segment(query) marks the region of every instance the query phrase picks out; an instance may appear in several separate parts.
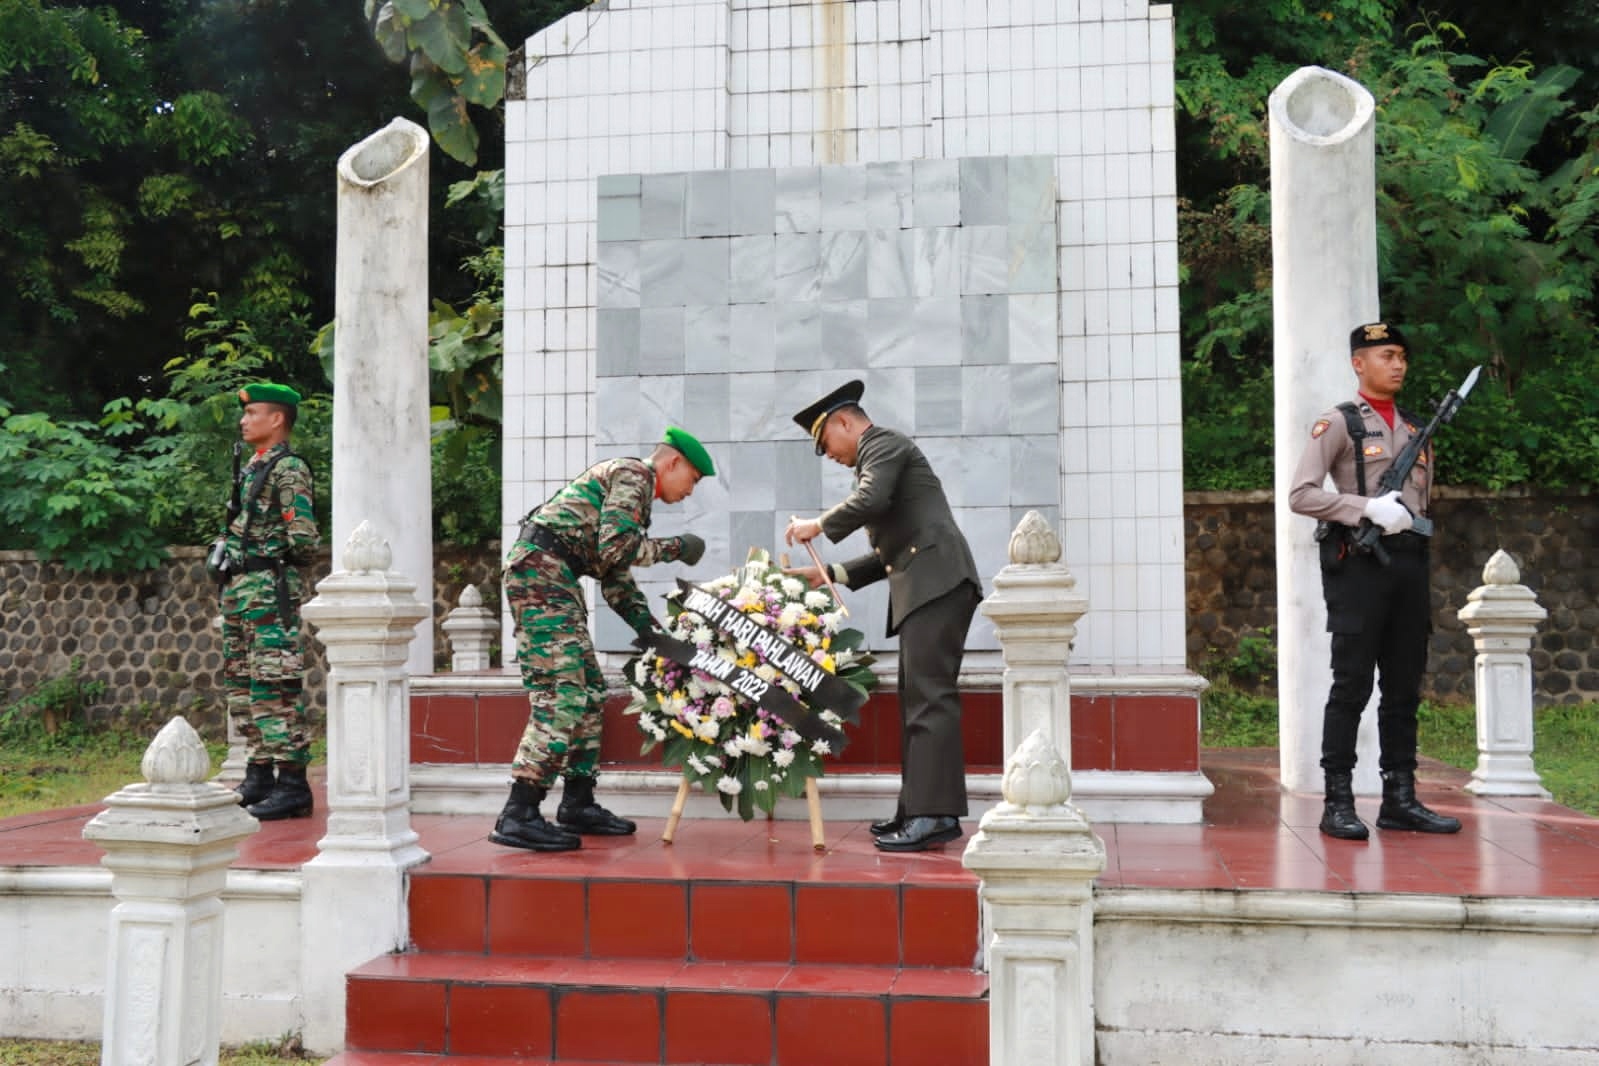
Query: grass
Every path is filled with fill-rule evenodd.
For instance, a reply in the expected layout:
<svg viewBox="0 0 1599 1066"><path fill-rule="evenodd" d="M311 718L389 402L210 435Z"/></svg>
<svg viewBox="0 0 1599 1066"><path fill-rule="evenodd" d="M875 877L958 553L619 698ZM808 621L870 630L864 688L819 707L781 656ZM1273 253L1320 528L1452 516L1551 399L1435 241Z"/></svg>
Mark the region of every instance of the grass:
<svg viewBox="0 0 1599 1066"><path fill-rule="evenodd" d="M0 1066L99 1066L101 1056L100 1043L85 1042L0 1040ZM235 1049L222 1049L219 1060L220 1066L280 1066L287 1061L305 1066L327 1061L317 1056L308 1056L300 1049L298 1037L288 1036L279 1041L258 1043Z"/></svg>

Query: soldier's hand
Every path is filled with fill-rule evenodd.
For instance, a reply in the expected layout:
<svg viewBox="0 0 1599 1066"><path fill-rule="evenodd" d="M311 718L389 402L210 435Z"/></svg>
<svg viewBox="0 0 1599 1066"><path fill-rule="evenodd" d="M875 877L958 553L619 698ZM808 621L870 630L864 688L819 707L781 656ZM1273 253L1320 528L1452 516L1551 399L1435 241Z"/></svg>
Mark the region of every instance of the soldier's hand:
<svg viewBox="0 0 1599 1066"><path fill-rule="evenodd" d="M697 564L704 556L706 545L704 539L691 533L684 533L679 538L681 544L680 561L691 566Z"/></svg>
<svg viewBox="0 0 1599 1066"><path fill-rule="evenodd" d="M636 636L634 644L642 649L646 646L653 635L663 632L657 620L651 615L633 626Z"/></svg>
<svg viewBox="0 0 1599 1066"><path fill-rule="evenodd" d="M813 565L806 567L786 567L783 572L787 576L795 577L807 582L812 589L819 588L825 583L823 573L819 567Z"/></svg>
<svg viewBox="0 0 1599 1066"><path fill-rule="evenodd" d="M1410 512L1399 500L1400 492L1395 490L1382 496L1369 499L1364 508L1365 516L1382 528L1385 534L1395 534L1410 529L1413 524L1413 517Z"/></svg>

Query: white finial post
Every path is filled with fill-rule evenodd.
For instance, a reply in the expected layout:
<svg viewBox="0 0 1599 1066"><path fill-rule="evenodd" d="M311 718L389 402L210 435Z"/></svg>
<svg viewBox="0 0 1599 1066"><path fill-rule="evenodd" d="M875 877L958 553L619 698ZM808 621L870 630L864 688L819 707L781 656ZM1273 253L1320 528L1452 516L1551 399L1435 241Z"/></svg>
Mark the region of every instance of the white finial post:
<svg viewBox="0 0 1599 1066"><path fill-rule="evenodd" d="M463 589L458 606L449 613L441 624L452 648L452 672L484 671L491 668L491 645L500 633L499 617L483 606L483 597L475 585L469 584Z"/></svg>
<svg viewBox="0 0 1599 1066"><path fill-rule="evenodd" d="M182 717L174 717L157 735L141 761L146 783L129 785L106 799L107 808L88 823L83 835L106 850L102 862L112 873L112 891L118 902L111 913L101 1061L104 1066L142 1066L149 1063L179 1063L212 1066L219 1060L224 906L219 898L240 840L259 830L259 824L238 805L236 793L208 781L209 755L194 729Z"/></svg>
<svg viewBox="0 0 1599 1066"><path fill-rule="evenodd" d="M1006 757L1015 751L1022 738L1040 728L1069 764L1071 736L1068 660L1078 621L1088 609L1088 601L1076 588L1075 578L1061 561L1061 543L1051 527L1036 511L1029 511L1018 525L1009 543L1010 563L993 579L994 591L979 607L993 621L1005 665L1003 677L1003 741Z"/></svg>
<svg viewBox="0 0 1599 1066"><path fill-rule="evenodd" d="M1079 810L1069 804L1070 770L1041 726L1030 733L1008 760L1001 786L1005 801L986 814L963 856L963 865L978 874L988 936L986 955L990 978L990 1063L1033 1066L1093 1066L1095 1041L1093 985L1093 881L1106 867L1106 850Z"/></svg>
<svg viewBox="0 0 1599 1066"><path fill-rule="evenodd" d="M318 846L319 855L304 866L301 910L304 1040L308 1048L332 1052L343 1044L346 973L348 969L384 952L403 949L408 939L404 871L428 858L409 822L410 704L406 657L418 621L428 615L408 577L393 569L390 545L368 521L362 521L351 533L342 553L342 567L317 584L317 595L301 609L327 653L328 829Z"/></svg>
<svg viewBox="0 0 1599 1066"><path fill-rule="evenodd" d="M1468 604L1457 613L1476 645L1475 672L1476 723L1479 758L1467 790L1479 795L1526 795L1550 798L1533 763L1533 679L1529 650L1539 624L1548 616L1530 589L1519 583L1520 572L1510 555L1499 549L1484 567L1483 584L1468 595Z"/></svg>

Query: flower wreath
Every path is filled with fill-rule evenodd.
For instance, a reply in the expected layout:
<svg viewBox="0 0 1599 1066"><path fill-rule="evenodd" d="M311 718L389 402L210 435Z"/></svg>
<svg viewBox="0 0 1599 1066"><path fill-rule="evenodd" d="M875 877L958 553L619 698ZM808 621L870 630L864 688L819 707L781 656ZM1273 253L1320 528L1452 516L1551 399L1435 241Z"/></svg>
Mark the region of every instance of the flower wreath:
<svg viewBox="0 0 1599 1066"><path fill-rule="evenodd" d="M786 573L762 550L753 548L745 565L732 574L696 586L683 583L667 595L667 637L694 654L694 668L649 647L623 666L633 698L625 713L636 715L645 738L644 753L662 744L664 765L681 767L686 778L716 792L725 808L749 821L757 808L770 814L779 796L800 797L808 780L822 775L822 758L843 748L842 725L877 682L861 630L840 627L841 609L832 595ZM813 665L853 691L852 705L845 714L819 704L813 685L801 683ZM800 663L765 639L747 639L750 626L729 625L728 617L760 626L766 636L774 634L808 659ZM755 688L780 688L776 703L799 707L813 722L787 721L771 699L755 699ZM715 625L705 615L718 615Z"/></svg>

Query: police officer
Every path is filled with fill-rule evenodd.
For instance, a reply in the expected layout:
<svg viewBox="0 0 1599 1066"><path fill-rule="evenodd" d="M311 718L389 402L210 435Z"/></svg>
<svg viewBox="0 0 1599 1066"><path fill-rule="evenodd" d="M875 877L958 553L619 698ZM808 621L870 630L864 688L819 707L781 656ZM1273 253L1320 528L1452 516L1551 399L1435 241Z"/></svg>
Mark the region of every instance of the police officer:
<svg viewBox="0 0 1599 1066"><path fill-rule="evenodd" d="M870 826L878 850L897 852L920 851L957 839L962 833L959 819L968 813L958 680L970 621L981 598L981 582L971 551L956 522L940 481L920 449L904 434L875 424L860 405L865 385L854 379L795 414L795 422L812 438L817 453L855 471L852 493L817 518L792 520L784 533L787 543L808 542L823 534L835 543L864 527L873 551L847 562L830 564L832 580L854 590L886 578L889 584L888 635L899 635L898 683L902 731L902 784L895 815ZM802 571L814 587L823 575L813 566Z"/></svg>
<svg viewBox="0 0 1599 1066"><path fill-rule="evenodd" d="M608 604L640 635L656 628L646 599L631 575L631 567L678 560L692 566L704 555L705 541L692 534L654 540L647 535L654 500L676 503L688 497L702 477L715 475L714 465L704 446L685 430L671 426L647 459L617 458L590 467L526 517L504 567L503 580L514 621L518 661L530 702L530 717L513 762L511 792L489 839L501 845L539 851L563 851L580 847L579 834L623 835L635 833L636 825L598 805L594 797L606 687L588 632L587 612L579 577L595 577ZM555 826L546 821L538 809L558 776L565 780Z"/></svg>
<svg viewBox="0 0 1599 1066"><path fill-rule="evenodd" d="M298 567L310 562L320 538L314 516L312 473L306 461L291 452L290 441L301 397L293 388L273 383L254 383L239 389L241 441L254 452L238 472L221 557L212 562L213 577L222 583L221 602L225 692L228 712L246 743L246 777L237 790L249 813L262 821L310 816L314 804L305 771L311 756L302 696L303 670L299 610L304 587Z"/></svg>
<svg viewBox="0 0 1599 1066"><path fill-rule="evenodd" d="M1325 776L1325 800L1320 832L1341 839L1364 840L1369 832L1355 810L1352 783L1359 719L1372 691L1374 669L1381 680L1378 719L1383 797L1376 824L1380 829L1443 833L1460 831L1459 820L1432 812L1416 799L1417 711L1431 625L1429 582L1429 539L1412 529L1413 517L1428 513L1433 464L1430 445L1419 458L1401 490L1371 495L1381 476L1420 429L1416 421L1395 405L1408 368L1409 345L1398 326L1376 321L1356 328L1350 335L1351 363L1358 382L1358 397L1322 414L1311 428L1310 438L1293 477L1289 500L1292 511L1318 519L1323 583L1331 642L1332 682L1324 713L1321 765ZM1353 550L1349 538L1365 518L1381 528L1386 565L1373 553ZM1329 474L1334 488L1323 487Z"/></svg>

